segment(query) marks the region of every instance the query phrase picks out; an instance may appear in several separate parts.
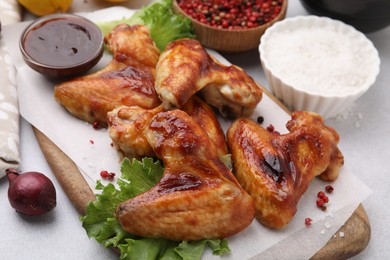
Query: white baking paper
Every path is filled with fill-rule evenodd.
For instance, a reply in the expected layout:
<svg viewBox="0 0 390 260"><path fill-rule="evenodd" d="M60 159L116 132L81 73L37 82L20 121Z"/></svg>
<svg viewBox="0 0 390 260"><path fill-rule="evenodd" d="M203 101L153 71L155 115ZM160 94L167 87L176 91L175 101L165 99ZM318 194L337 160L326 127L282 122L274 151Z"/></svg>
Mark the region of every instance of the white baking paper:
<svg viewBox="0 0 390 260"><path fill-rule="evenodd" d="M298 205L298 212L288 226L281 230L271 230L264 227L255 220L249 227L242 232L228 239L232 253L222 259L267 259L271 257L279 259L307 259L317 252L335 233L345 222L356 208L371 192L369 188L345 168L343 168L337 181L332 184L335 189L333 193L329 195L330 201L327 210L323 211L316 207L317 192L321 190L328 184L318 179L314 180ZM95 130L91 125L72 116L60 105L54 100L53 91L56 82L48 79L31 69L21 60L16 38L11 37L6 41L8 46L12 51L14 63L17 69L17 83L19 95L21 115L29 122L41 131L49 138L75 162L82 172L90 185L93 189L96 181L100 178L100 171L105 170L116 173L120 176L119 167L120 163L118 155L111 145L111 140L106 129ZM265 119L263 125L273 124L276 130L282 133L286 132L285 124L291 117L269 97L266 94L252 117L255 121L260 114ZM122 8L115 7L83 15L95 21L119 19L117 14L114 19L111 15L120 13L124 16L131 15L134 11ZM5 34L17 35L27 24L18 25L5 28ZM108 53L103 58L93 70L97 70L105 66L112 59ZM306 227L304 221L309 216L313 221L312 227ZM218 259L207 250L203 259ZM231 121L220 119L225 130L230 125ZM214 52L210 52L224 63L228 63L223 57ZM299 245L300 250L296 250Z"/></svg>

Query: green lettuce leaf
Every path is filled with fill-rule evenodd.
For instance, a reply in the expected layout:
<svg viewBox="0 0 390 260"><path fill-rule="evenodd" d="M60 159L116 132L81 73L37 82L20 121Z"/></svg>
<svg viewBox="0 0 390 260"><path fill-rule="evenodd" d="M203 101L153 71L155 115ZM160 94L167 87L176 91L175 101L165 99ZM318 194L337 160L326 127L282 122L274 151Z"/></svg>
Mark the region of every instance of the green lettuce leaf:
<svg viewBox="0 0 390 260"><path fill-rule="evenodd" d="M154 41L157 47L162 51L164 50L167 44L177 39L184 38L196 38L190 20L179 14L175 14L172 9L172 0L161 0L152 3L149 5L144 7L129 18L125 18L114 21L100 23L96 23L102 31L104 35L107 35L113 28L119 24L124 23L131 25L138 24L142 24L148 27L150 32L151 37Z"/></svg>
<svg viewBox="0 0 390 260"><path fill-rule="evenodd" d="M212 240L208 239L202 239L204 240L194 241L183 241L179 246L175 248L175 252L179 255L180 255L181 259L187 260L196 259L200 259L202 255L206 245L210 247L210 248L213 252L214 255L221 255L226 254L231 252L229 246L228 248L227 240L222 240L216 239Z"/></svg>
<svg viewBox="0 0 390 260"><path fill-rule="evenodd" d="M97 182L96 189L102 192L96 195L96 200L88 204L85 216L81 217L82 225L90 238L94 238L100 243L107 247L117 247L121 254L120 258L128 260L135 259L141 259L152 260L156 259L171 260L187 260L200 259L207 245L215 255L222 255L230 252L227 241L217 239L213 240L187 241L178 242L160 238L146 238L130 234L124 231L115 217L114 213L117 206L122 202L148 190L154 186L162 177L164 169L160 161L155 161L151 158L145 158L140 161L134 159L131 161L126 158L122 161L121 168L122 175L117 180L116 185L109 183L106 185L99 181Z"/></svg>

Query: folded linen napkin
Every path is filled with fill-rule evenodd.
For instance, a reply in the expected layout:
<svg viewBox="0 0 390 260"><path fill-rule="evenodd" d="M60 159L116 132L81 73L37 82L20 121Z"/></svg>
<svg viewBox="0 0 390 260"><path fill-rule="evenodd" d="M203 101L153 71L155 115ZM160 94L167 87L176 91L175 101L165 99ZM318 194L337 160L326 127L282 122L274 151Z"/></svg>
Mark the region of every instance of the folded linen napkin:
<svg viewBox="0 0 390 260"><path fill-rule="evenodd" d="M0 178L5 176L5 170L8 168L19 168L19 114L17 94L15 79L15 70L12 64L10 56L4 45L3 41L0 37ZM21 10L17 0L0 0L0 13L1 25L13 24L21 21Z"/></svg>

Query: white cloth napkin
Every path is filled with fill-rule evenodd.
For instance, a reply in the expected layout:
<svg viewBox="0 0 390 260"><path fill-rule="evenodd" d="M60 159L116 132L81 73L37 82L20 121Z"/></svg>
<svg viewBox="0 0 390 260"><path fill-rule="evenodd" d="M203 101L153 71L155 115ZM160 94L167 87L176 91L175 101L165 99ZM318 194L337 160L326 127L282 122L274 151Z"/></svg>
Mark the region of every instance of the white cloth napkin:
<svg viewBox="0 0 390 260"><path fill-rule="evenodd" d="M0 178L5 176L5 170L8 168L19 168L19 113L15 75L15 70L12 64L10 55L3 42L3 38L0 38ZM21 9L17 1L18 0L0 0L0 15L1 25L13 24L21 21Z"/></svg>

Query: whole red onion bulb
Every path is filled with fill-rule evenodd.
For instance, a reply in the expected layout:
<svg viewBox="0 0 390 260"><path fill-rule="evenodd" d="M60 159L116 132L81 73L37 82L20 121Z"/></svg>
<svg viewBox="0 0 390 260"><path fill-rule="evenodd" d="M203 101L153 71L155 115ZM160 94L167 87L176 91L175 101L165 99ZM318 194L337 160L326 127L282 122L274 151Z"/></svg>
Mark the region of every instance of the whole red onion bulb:
<svg viewBox="0 0 390 260"><path fill-rule="evenodd" d="M17 212L30 216L35 215L40 215L50 211L56 206L56 190L51 180L43 174L38 172L27 172L20 175L15 169L7 169L6 172L9 181L8 198L11 205Z"/></svg>

